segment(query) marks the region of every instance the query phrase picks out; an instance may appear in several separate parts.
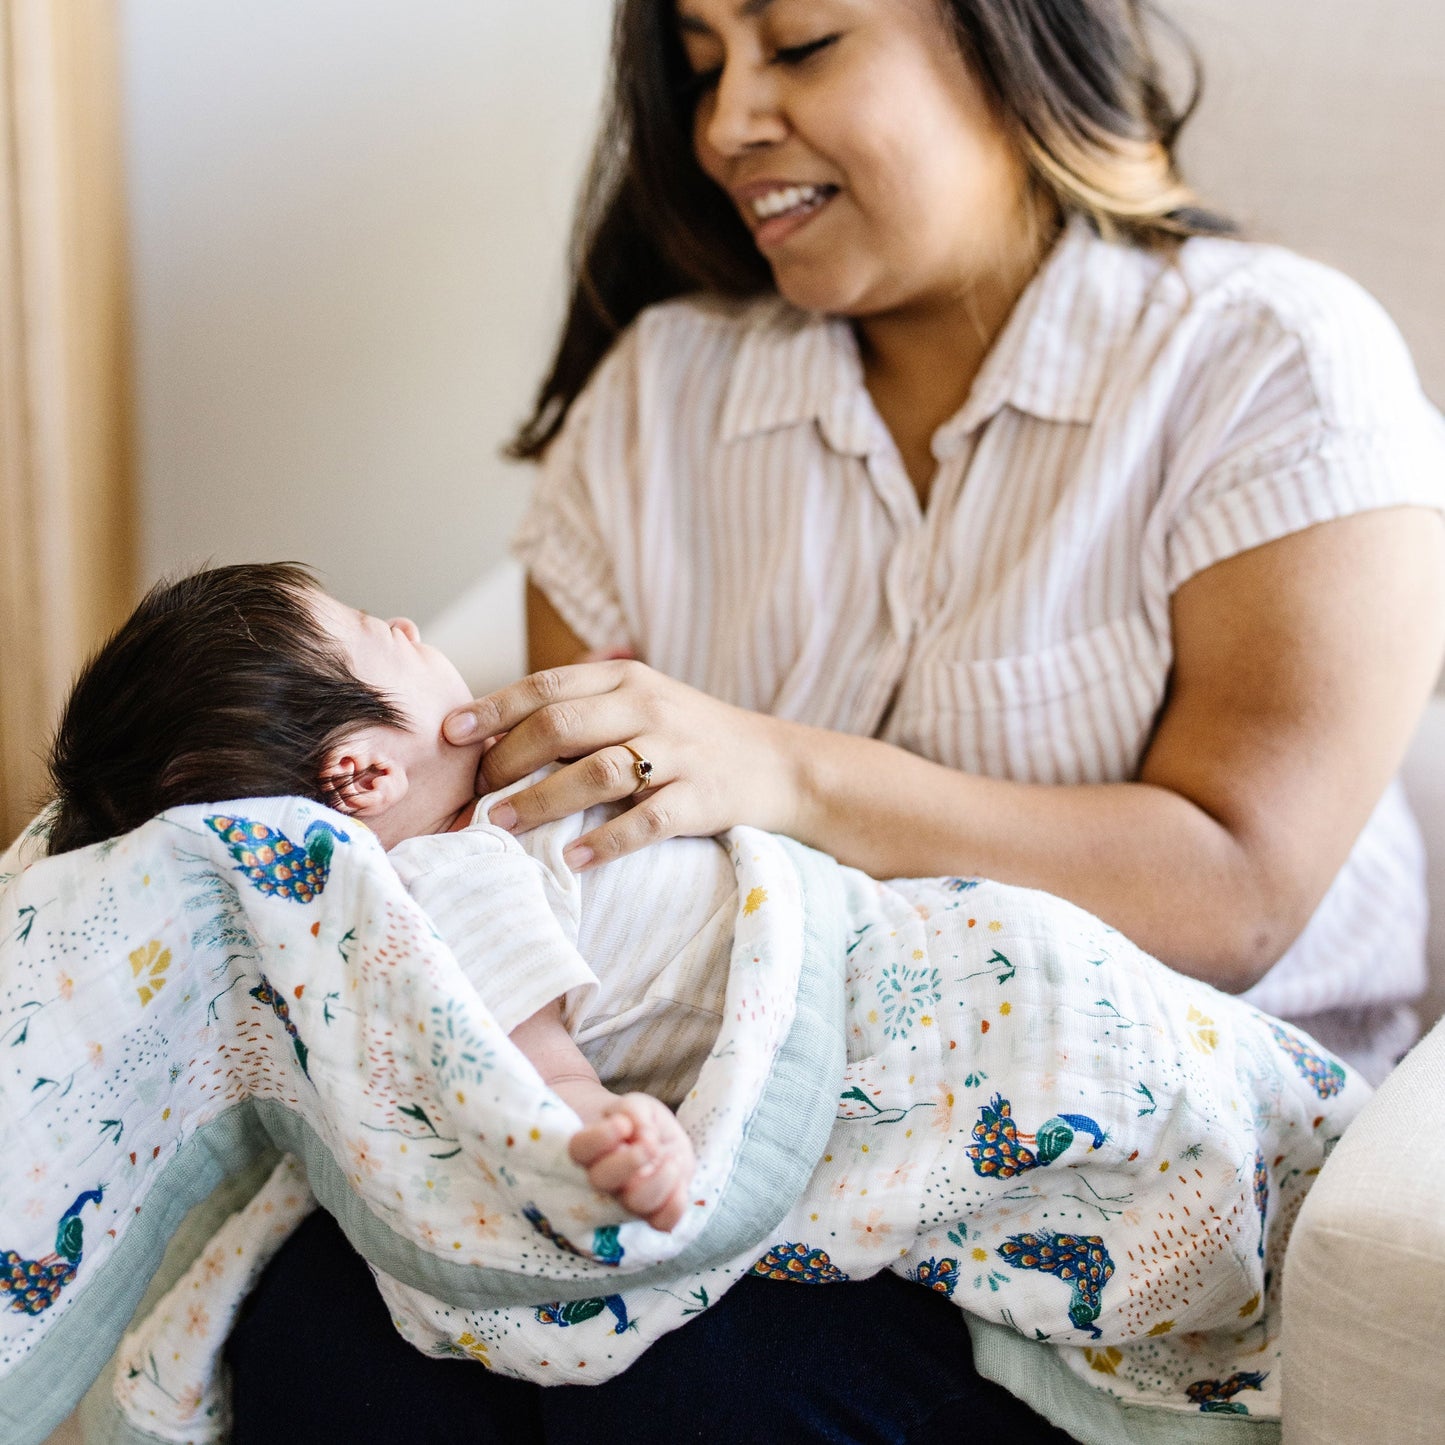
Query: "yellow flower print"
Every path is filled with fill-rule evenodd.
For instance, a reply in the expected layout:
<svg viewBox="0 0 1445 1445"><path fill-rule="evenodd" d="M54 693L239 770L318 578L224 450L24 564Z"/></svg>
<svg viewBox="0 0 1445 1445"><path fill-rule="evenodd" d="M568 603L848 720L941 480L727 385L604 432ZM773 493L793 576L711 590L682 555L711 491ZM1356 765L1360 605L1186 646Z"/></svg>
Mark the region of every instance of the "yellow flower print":
<svg viewBox="0 0 1445 1445"><path fill-rule="evenodd" d="M467 1330L457 1337L456 1344L463 1352L490 1370L491 1366L486 1343Z"/></svg>
<svg viewBox="0 0 1445 1445"><path fill-rule="evenodd" d="M164 986L166 982L165 975L172 961L171 951L162 947L159 941L154 940L131 952L129 957L133 978L142 980L137 986L137 992L142 1006L148 1005Z"/></svg>
<svg viewBox="0 0 1445 1445"><path fill-rule="evenodd" d="M756 913L767 899L768 895L765 889L755 886L747 894L742 911L745 916L750 916Z"/></svg>
<svg viewBox="0 0 1445 1445"><path fill-rule="evenodd" d="M1100 1350L1085 1347L1083 1351L1084 1356L1093 1370L1110 1375L1116 1374L1118 1365L1123 1361L1123 1353L1113 1346Z"/></svg>
<svg viewBox="0 0 1445 1445"><path fill-rule="evenodd" d="M1192 1046L1201 1053L1210 1054L1218 1047L1219 1039L1214 1020L1200 1011L1196 1006L1190 1005L1187 1016L1188 1034Z"/></svg>

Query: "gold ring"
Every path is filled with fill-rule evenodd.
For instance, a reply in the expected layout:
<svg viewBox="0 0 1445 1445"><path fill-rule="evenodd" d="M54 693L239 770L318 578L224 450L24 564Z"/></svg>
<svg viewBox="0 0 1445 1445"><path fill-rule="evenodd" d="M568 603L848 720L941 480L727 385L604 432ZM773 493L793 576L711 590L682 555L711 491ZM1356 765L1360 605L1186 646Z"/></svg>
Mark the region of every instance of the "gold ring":
<svg viewBox="0 0 1445 1445"><path fill-rule="evenodd" d="M651 784L653 769L652 763L647 759L634 747L625 743L621 745L634 757L633 770L636 780L636 786L633 793L639 792Z"/></svg>

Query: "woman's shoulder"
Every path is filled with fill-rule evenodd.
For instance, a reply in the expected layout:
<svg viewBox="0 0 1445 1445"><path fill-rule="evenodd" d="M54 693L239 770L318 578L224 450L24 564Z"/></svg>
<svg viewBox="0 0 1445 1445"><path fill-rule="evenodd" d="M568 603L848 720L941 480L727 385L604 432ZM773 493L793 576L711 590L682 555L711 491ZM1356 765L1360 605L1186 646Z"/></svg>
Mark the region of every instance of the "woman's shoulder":
<svg viewBox="0 0 1445 1445"><path fill-rule="evenodd" d="M1404 347L1399 331L1383 307L1363 286L1337 269L1279 245L1222 237L1195 237L1181 245L1175 270L1185 289L1189 317L1218 323L1232 317L1293 336L1310 350L1324 350L1363 342L1398 350Z"/></svg>
<svg viewBox="0 0 1445 1445"><path fill-rule="evenodd" d="M1226 363L1232 373L1294 370L1311 393L1325 421L1339 426L1370 425L1382 404L1389 413L1405 402L1412 406L1422 400L1412 358L1400 331L1385 309L1363 286L1336 269L1278 245L1226 238L1200 237L1184 242L1170 271L1181 288L1178 325L1201 364Z"/></svg>

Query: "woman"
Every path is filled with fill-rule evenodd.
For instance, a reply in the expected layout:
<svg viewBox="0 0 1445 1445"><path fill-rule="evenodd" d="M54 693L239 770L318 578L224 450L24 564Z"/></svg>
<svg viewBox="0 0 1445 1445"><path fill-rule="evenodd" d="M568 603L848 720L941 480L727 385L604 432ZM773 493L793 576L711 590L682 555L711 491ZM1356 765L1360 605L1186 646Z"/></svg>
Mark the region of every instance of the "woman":
<svg viewBox="0 0 1445 1445"><path fill-rule="evenodd" d="M487 788L560 757L577 760L491 815L520 830L608 798L636 803L574 846L573 866L588 868L665 836L751 824L788 832L878 876L971 872L1044 889L1088 908L1173 965L1295 1018L1377 1078L1414 1036L1409 1001L1424 982L1418 840L1392 779L1445 644L1441 509L1445 441L1390 323L1343 279L1280 252L1223 239L1177 176L1172 151L1179 128L1133 0L626 0L619 17L616 102L583 214L582 265L556 363L516 449L544 466L518 548L528 567L532 676L457 716L454 737L504 734L483 761ZM618 1381L571 1405L571 1392L542 1392L546 1439L590 1425L706 1437L921 1439L934 1415L1008 1424L1039 1440L1048 1428L968 1371L964 1346L925 1307L879 1281L816 1292L749 1281ZM714 1382L706 1404L677 1397L677 1380Z"/></svg>

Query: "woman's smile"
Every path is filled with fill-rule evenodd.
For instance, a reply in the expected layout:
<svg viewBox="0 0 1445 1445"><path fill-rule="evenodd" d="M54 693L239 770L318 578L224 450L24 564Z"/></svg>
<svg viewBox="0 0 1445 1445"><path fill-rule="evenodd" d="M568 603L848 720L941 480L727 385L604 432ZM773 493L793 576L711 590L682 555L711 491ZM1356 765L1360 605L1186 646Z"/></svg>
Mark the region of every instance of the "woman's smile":
<svg viewBox="0 0 1445 1445"><path fill-rule="evenodd" d="M734 189L732 194L745 221L751 228L756 244L765 251L788 238L822 212L839 193L837 185L770 179L764 179Z"/></svg>

